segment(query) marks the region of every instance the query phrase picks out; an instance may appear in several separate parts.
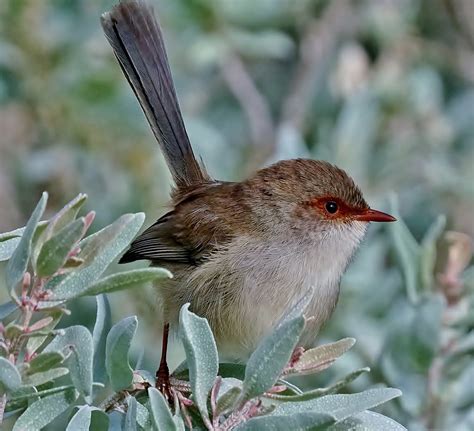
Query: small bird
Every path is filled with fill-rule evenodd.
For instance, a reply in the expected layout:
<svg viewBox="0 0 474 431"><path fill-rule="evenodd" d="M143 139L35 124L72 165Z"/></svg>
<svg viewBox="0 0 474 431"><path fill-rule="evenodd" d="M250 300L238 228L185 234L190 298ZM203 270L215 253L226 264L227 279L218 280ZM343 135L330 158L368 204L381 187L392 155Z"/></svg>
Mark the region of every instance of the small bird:
<svg viewBox="0 0 474 431"><path fill-rule="evenodd" d="M162 34L151 6L142 0L124 0L102 16L102 26L121 67L141 106L165 157L174 181L169 211L141 234L119 261L123 263L144 259L170 270L175 277L158 286L163 306L164 324L162 360L157 375L157 386L164 391L169 383L169 374L166 359L169 325L176 326L181 306L189 301L193 312L207 319L213 331L221 357L238 361L244 361L290 306L313 285L314 295L305 313L310 318L300 342L303 347L313 343L319 330L331 315L337 303L341 277L364 236L369 222L393 222L395 217L370 208L353 180L341 169L324 161L301 159L281 161L260 170L242 182L226 182L213 179L194 155L180 111L169 67Z"/></svg>

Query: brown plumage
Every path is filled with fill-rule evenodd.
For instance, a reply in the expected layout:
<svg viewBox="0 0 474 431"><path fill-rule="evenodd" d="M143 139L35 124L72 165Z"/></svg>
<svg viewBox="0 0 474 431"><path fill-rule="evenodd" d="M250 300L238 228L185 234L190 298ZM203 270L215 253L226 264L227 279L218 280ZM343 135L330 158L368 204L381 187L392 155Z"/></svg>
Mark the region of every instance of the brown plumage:
<svg viewBox="0 0 474 431"><path fill-rule="evenodd" d="M326 162L302 159L282 161L261 170L248 179L238 183L222 182L212 179L195 157L184 127L167 60L161 33L150 6L142 1L126 0L102 17L103 28L123 71L135 93L169 165L175 183L169 211L137 238L122 258L121 263L144 259L171 270L175 278L158 286L162 298L165 321L175 324L181 306L189 301L193 311L209 320L222 355L238 360L245 359L291 304L300 298L310 285L314 287L315 295L306 312L312 319L305 329L302 344L312 344L320 327L330 316L337 301L341 276L364 235L369 221L394 221L393 217L369 208L359 189L344 171ZM164 373L163 360L160 369Z"/></svg>

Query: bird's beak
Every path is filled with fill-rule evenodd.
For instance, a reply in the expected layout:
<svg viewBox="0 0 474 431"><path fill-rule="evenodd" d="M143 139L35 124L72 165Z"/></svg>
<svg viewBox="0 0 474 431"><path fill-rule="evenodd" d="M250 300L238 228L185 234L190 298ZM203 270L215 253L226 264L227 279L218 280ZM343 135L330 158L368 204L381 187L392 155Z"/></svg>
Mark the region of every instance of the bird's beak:
<svg viewBox="0 0 474 431"><path fill-rule="evenodd" d="M386 213L376 210L371 209L367 209L360 213L355 215L354 219L358 221L377 222L392 222L396 221L396 218Z"/></svg>

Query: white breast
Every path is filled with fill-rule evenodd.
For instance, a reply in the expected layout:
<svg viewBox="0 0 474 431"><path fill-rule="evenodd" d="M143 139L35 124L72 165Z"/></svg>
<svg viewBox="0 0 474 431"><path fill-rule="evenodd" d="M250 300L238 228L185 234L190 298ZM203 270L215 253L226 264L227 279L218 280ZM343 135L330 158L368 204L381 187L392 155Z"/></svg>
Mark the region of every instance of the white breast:
<svg viewBox="0 0 474 431"><path fill-rule="evenodd" d="M319 329L330 316L337 302L341 277L359 243L364 236L366 223L359 223L352 227L350 232L340 230L314 238L308 236L304 238L287 237L284 241L264 242L242 237L232 243L228 249L215 256L212 261L202 266L193 276L192 284L202 293L201 298L208 296L209 279L213 279L212 288L214 299L211 306L210 302L202 303L201 314L209 316L221 353L232 352L232 359L246 358L252 352L262 337L270 331L273 326L289 307L303 295L310 286L314 286L315 292L314 298L305 312L306 317L313 317L305 329L301 344L313 343ZM216 304L220 312L216 314ZM216 319L211 316L221 316Z"/></svg>

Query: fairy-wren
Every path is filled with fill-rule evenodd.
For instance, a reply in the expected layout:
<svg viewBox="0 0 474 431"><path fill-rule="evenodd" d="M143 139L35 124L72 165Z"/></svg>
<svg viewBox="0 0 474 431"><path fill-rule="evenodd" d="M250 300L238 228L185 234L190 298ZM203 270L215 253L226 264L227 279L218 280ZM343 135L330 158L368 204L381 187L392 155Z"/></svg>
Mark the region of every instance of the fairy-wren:
<svg viewBox="0 0 474 431"><path fill-rule="evenodd" d="M281 161L260 170L242 182L227 182L213 179L194 155L181 115L166 55L162 34L151 7L142 0L125 0L102 16L102 26L122 69L138 100L166 159L174 181L169 211L137 238L122 258L121 263L144 259L170 270L175 277L158 287L162 299L165 322L175 326L181 305L189 302L193 311L209 321L221 355L234 360L244 360L290 305L300 298L310 285L314 287L314 297L305 313L311 317L301 340L303 346L313 343L320 328L331 315L337 302L341 277L364 236L369 222L390 222L395 220L392 216L370 208L353 180L342 170L324 161L301 159Z"/></svg>

